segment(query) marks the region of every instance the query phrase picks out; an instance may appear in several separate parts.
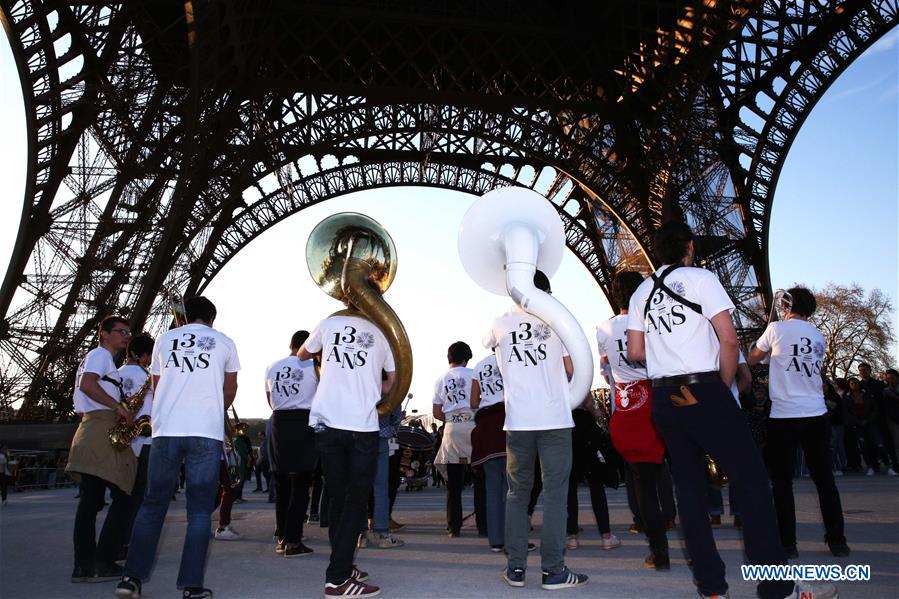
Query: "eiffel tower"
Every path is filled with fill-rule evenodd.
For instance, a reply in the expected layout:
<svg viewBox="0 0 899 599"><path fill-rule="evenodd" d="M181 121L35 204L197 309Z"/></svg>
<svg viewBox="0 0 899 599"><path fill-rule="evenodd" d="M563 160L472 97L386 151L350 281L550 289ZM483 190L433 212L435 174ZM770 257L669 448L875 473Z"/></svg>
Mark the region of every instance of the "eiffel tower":
<svg viewBox="0 0 899 599"><path fill-rule="evenodd" d="M273 225L308 206L346 193L390 185L430 186L478 194L509 184L533 188L551 201L564 222L567 245L606 293L613 275L623 269L652 270L652 234L664 219L682 219L697 231L699 262L719 275L738 307L735 323L744 336L756 331L770 301L768 230L778 177L794 138L816 103L848 65L896 24L899 0L570 1L382 0L169 0L114 2L99 0L0 0L0 13L22 84L28 133L26 189L18 236L0 291L0 419L53 420L70 416L74 370L103 314L126 315L134 329L162 330L168 323L162 287L200 293L238 251Z"/></svg>

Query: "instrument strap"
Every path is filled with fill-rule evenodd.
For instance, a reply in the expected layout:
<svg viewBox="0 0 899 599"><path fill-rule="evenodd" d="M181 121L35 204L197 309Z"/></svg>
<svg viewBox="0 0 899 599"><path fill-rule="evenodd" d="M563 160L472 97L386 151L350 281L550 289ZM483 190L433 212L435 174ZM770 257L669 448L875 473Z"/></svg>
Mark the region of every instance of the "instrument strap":
<svg viewBox="0 0 899 599"><path fill-rule="evenodd" d="M123 387L121 381L116 380L112 378L107 375L103 375L100 380L110 383L118 389L120 397L119 401L121 402L125 400L126 398Z"/></svg>
<svg viewBox="0 0 899 599"><path fill-rule="evenodd" d="M672 264L658 275L657 277L655 273L650 274L654 284L646 300L644 307L644 318L647 313L652 299L655 293L659 290L667 294L677 302L689 308L701 316L705 317L703 313L700 305L687 299L670 289L664 282L665 278L673 271L683 265L680 264Z"/></svg>

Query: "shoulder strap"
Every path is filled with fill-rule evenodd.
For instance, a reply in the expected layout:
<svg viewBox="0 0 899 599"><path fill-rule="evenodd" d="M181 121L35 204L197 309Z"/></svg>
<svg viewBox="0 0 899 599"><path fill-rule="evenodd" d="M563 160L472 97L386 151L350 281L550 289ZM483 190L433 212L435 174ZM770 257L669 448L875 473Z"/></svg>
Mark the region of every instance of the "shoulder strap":
<svg viewBox="0 0 899 599"><path fill-rule="evenodd" d="M687 299L670 289L664 282L665 278L674 270L680 267L680 264L673 264L663 271L657 277L654 272L651 276L654 283L653 287L646 300L644 307L644 318L647 313L653 296L658 291L666 293L673 299L679 303L689 308L701 316L704 316L700 305Z"/></svg>

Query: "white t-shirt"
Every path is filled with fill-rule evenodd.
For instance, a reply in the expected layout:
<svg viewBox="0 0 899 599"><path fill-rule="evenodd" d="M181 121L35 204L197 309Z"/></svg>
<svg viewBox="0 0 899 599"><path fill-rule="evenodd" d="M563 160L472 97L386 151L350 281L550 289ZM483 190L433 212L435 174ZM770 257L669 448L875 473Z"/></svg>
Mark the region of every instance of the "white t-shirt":
<svg viewBox="0 0 899 599"><path fill-rule="evenodd" d="M628 312L627 329L645 333L646 363L650 379L719 370L720 345L710 319L724 310L732 312L735 306L715 274L704 269L689 267L680 267L671 272L665 280L666 285L681 296L701 307L702 315L675 300L660 288L655 291L647 315L643 309L655 281L648 277L632 295ZM667 265L656 271L656 275L667 269Z"/></svg>
<svg viewBox="0 0 899 599"><path fill-rule="evenodd" d="M302 361L293 354L271 364L266 371L265 376L266 391L270 396L270 403L273 410L302 409L310 409L318 384L318 377L316 373L313 360Z"/></svg>
<svg viewBox="0 0 899 599"><path fill-rule="evenodd" d="M503 376L506 407L505 431L548 430L573 427L569 398L570 390L562 359L569 354L558 336L545 322L514 305L509 311L494 320L484 339L484 345L487 349L496 351L497 363Z"/></svg>
<svg viewBox="0 0 899 599"><path fill-rule="evenodd" d="M436 405L441 405L443 412L446 416L446 422L464 422L472 419L472 411L470 406L472 382L476 372L472 369L465 367L452 367L444 375L437 379L435 386L435 392L432 403Z"/></svg>
<svg viewBox="0 0 899 599"><path fill-rule="evenodd" d="M139 365L133 364L124 364L118 371L121 378L123 392L126 398L136 394L141 388L144 383L149 377L147 371ZM153 394L152 385L149 385L144 395L143 403L138 413L133 415L134 421L143 416L150 416L152 412ZM152 437L137 436L132 443L131 447L135 455L139 457L143 446L151 444Z"/></svg>
<svg viewBox="0 0 899 599"><path fill-rule="evenodd" d="M632 362L627 359L627 315L620 314L599 324L596 329L596 334L599 356L608 358L614 381L624 383L647 379L646 365L643 361Z"/></svg>
<svg viewBox="0 0 899 599"><path fill-rule="evenodd" d="M110 397L117 401L122 400L122 394L120 388L117 384L103 380L104 376L121 384L121 380L112 355L108 350L102 347L97 347L89 352L82 361L76 373L75 386L73 397L74 408L76 413L85 413L97 410L112 410L112 408L91 399L80 389L83 373L88 372L99 375L99 385Z"/></svg>
<svg viewBox="0 0 899 599"><path fill-rule="evenodd" d="M815 326L804 320L793 319L770 323L755 346L762 351L771 353L769 372L769 393L771 400L770 418L795 418L819 416L826 412L820 372L826 348L825 339Z"/></svg>
<svg viewBox="0 0 899 599"><path fill-rule="evenodd" d="M504 401L504 384L502 376L497 364L495 353L490 355L478 362L474 369L477 377L480 388L480 398L479 409L487 407Z"/></svg>
<svg viewBox="0 0 899 599"><path fill-rule="evenodd" d="M224 440L224 373L239 372L240 365L235 344L230 338L215 329L199 323L193 323L163 333L155 343L150 374L160 377L154 396L152 415L153 437L168 436L174 437L193 436Z"/></svg>
<svg viewBox="0 0 899 599"><path fill-rule="evenodd" d="M377 326L365 319L353 316L332 316L323 320L311 333L305 344L306 351L310 353L322 352L321 378L312 404L309 423L312 427L321 424L338 429L361 432L379 431L376 407L381 398L382 371L395 372L394 358L386 338Z"/></svg>

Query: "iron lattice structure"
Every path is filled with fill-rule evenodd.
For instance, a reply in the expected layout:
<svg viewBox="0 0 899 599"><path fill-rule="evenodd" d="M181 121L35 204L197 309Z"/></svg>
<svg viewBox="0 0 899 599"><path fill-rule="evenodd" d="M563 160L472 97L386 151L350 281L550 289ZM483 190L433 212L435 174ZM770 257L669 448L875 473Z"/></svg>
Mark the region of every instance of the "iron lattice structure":
<svg viewBox="0 0 899 599"><path fill-rule="evenodd" d="M767 232L777 180L791 143L817 101L844 69L897 22L897 0L865 1L661 1L596 2L348 0L335 1L169 0L120 3L97 0L0 0L0 12L21 79L28 129L27 181L19 233L0 294L0 417L48 419L69 415L74 368L89 344L101 315L126 314L135 329L161 330L168 322L159 292L164 285L190 293L201 291L231 258L263 231L305 207L351 191L394 185L432 186L479 194L497 186L520 184L546 195L564 219L568 245L605 291L616 271L651 268L652 231L666 218L682 218L699 232L701 261L720 275L739 308L735 318L742 332L753 331L755 313L768 302Z"/></svg>

